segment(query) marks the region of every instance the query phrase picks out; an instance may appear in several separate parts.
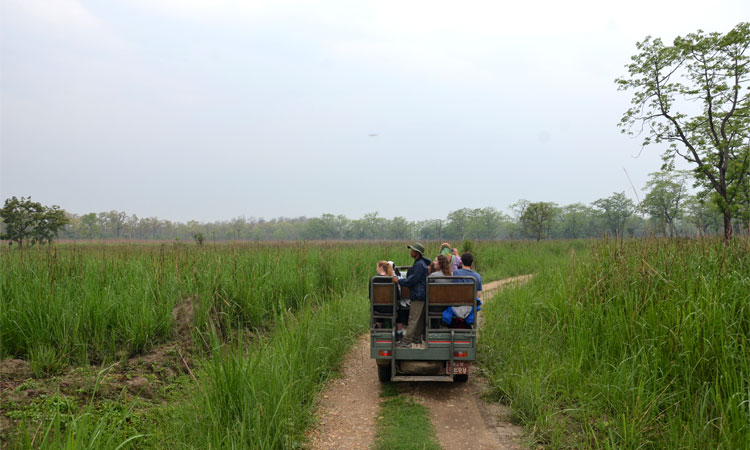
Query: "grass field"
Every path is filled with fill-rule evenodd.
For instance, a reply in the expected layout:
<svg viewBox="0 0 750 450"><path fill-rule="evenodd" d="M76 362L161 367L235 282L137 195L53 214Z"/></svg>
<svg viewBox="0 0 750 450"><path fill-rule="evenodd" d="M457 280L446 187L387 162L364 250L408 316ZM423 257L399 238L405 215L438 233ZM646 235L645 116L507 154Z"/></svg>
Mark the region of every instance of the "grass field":
<svg viewBox="0 0 750 450"><path fill-rule="evenodd" d="M168 446L285 448L299 445L311 423L314 396L333 373L347 348L367 327L366 283L379 259L390 259L403 266L411 263L405 243L379 243L275 244L240 243L201 247L176 243L154 244L69 244L23 250L0 250L0 359L26 364L31 372L10 377L0 402L4 415L0 421L0 438L11 447L72 448L85 447L164 448ZM556 244L539 253L533 243L473 244L478 268L492 278L513 275L566 255L571 244ZM427 250L437 251L437 243L428 244Z"/></svg>
<svg viewBox="0 0 750 450"><path fill-rule="evenodd" d="M178 339L173 311L189 301L194 380L165 379L163 390L175 384L168 406L145 401L137 395L115 395L99 400L94 388L85 389L85 396L74 392L53 392L29 405L19 402L6 402L4 410L15 409L19 433L7 432L4 437L21 448L31 445L53 448L71 441L73 448L91 440L98 446L123 443L139 448L186 444L192 447L285 447L300 440L310 418L309 410L319 385L327 379L353 338L366 328L367 299L359 294L376 261L388 250L376 245L260 245L244 244L202 247L171 245L77 245L19 252L3 251L0 314L0 355L27 360L35 377L65 376L70 366L106 368L112 361L127 364L132 358ZM123 421L137 425L119 428L107 425ZM128 405L118 409L102 407L106 403ZM175 415L183 419L164 421L163 415ZM180 374L179 366L163 368ZM122 372L124 387L130 374Z"/></svg>
<svg viewBox="0 0 750 450"><path fill-rule="evenodd" d="M315 396L337 368L344 353L367 326L366 283L379 259L411 264L404 243L366 243L228 244L201 247L176 243L149 245L70 244L21 251L0 249L0 443L5 448L239 448L290 448L304 445L304 431L311 425ZM479 355L501 400L511 403L518 419L528 427L532 442L553 448L740 448L749 441L750 317L750 266L747 241L737 240L730 248L713 241L653 241L603 241L468 243L475 255L475 267L487 281L532 272L538 274L528 286L503 292L486 307ZM428 254L437 250L437 243L427 243Z"/></svg>
<svg viewBox="0 0 750 450"><path fill-rule="evenodd" d="M500 398L511 403L518 419L533 431L533 442L554 448L747 448L750 434L750 241L737 239L729 247L715 240L641 240L622 243L601 241L592 244L590 251L573 256L568 265L546 268L526 287L504 291L486 307L481 356Z"/></svg>

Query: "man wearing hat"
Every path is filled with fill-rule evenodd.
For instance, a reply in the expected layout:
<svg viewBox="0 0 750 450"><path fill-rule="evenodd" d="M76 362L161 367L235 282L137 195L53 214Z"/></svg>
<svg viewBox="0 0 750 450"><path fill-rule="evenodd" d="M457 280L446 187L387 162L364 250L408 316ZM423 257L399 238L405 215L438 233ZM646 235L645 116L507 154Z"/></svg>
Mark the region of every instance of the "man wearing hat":
<svg viewBox="0 0 750 450"><path fill-rule="evenodd" d="M420 243L415 243L406 247L410 249L410 254L414 261L412 268L408 272L406 278L400 279L394 276L393 281L398 284L410 288L411 300L407 330L405 336L398 346L401 347L409 347L413 344L421 341L421 336L424 330L424 309L426 297L427 277L429 273L429 269L430 261L424 257L424 246Z"/></svg>

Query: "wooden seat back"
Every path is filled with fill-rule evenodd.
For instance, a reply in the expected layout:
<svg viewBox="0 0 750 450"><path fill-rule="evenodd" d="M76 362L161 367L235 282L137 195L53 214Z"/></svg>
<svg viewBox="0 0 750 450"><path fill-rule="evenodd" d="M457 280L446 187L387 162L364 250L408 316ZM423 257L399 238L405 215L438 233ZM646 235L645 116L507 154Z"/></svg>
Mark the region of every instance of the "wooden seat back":
<svg viewBox="0 0 750 450"><path fill-rule="evenodd" d="M470 306L474 304L475 295L474 285L463 283L461 284L434 284L428 285L428 298L431 305L466 305Z"/></svg>
<svg viewBox="0 0 750 450"><path fill-rule="evenodd" d="M395 302L397 298L396 290L396 286L392 281L391 277L381 276L376 276L370 279L370 297L372 304L381 306L383 305L392 306Z"/></svg>
<svg viewBox="0 0 750 450"><path fill-rule="evenodd" d="M428 279L427 292L427 297L428 301L431 306L455 306L459 305L474 306L476 297L476 281L470 277L443 277L432 280Z"/></svg>
<svg viewBox="0 0 750 450"><path fill-rule="evenodd" d="M376 305L386 305L390 306L393 305L396 298L395 293L395 287L393 283L373 283L372 288L372 293L371 295L372 303Z"/></svg>

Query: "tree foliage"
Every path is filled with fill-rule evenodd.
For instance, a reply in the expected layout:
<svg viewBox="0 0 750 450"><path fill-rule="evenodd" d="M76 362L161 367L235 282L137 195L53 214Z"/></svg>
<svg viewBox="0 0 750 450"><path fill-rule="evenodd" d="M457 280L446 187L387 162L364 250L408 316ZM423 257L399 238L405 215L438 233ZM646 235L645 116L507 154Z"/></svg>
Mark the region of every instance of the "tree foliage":
<svg viewBox="0 0 750 450"><path fill-rule="evenodd" d="M699 236L707 236L712 229L720 229L721 213L718 208L714 203L706 201L702 196L690 196L683 202L684 214L685 220L696 228Z"/></svg>
<svg viewBox="0 0 750 450"><path fill-rule="evenodd" d="M32 243L51 243L61 228L69 222L65 212L56 205L47 207L38 202L33 202L30 197L24 197L18 198L14 196L5 200L4 206L0 211L0 217L4 220L5 232L0 235L0 239L16 242L22 248L25 241Z"/></svg>
<svg viewBox="0 0 750 450"><path fill-rule="evenodd" d="M579 238L591 236L595 236L598 230L599 224L598 224L596 211L592 208L581 203L575 203L563 206L560 210L559 215L559 229L556 235L572 238Z"/></svg>
<svg viewBox="0 0 750 450"><path fill-rule="evenodd" d="M750 57L747 53L750 45L750 23L741 23L725 34L699 31L675 39L672 45L665 45L661 39L648 37L637 44L638 52L627 67L628 75L616 80L619 90L633 91L631 106L623 115L619 125L624 133L644 135L643 145L666 143L667 147L664 157L667 163L679 157L694 165L695 176L705 189L714 193L713 199L723 214L725 239L730 239L732 234L731 218L738 200L741 187L750 167L750 95L748 89L750 82Z"/></svg>
<svg viewBox="0 0 750 450"><path fill-rule="evenodd" d="M675 220L680 217L683 211L682 207L687 195L687 190L685 184L685 174L678 172L665 171L655 172L650 174L650 178L644 189L647 193L643 201L640 206L643 212L647 213L653 220L660 224L665 235L669 234L671 238L675 235Z"/></svg>
<svg viewBox="0 0 750 450"><path fill-rule="evenodd" d="M609 197L596 200L593 204L598 211L606 227L613 233L615 237L623 237L627 219L635 212L636 207L632 200L626 196L624 192L618 192Z"/></svg>
<svg viewBox="0 0 750 450"><path fill-rule="evenodd" d="M150 217L139 217L119 211L66 215L69 224L59 228L59 237L65 239L166 240L178 240L199 243L233 240L252 241L304 240L398 240L447 241L456 245L465 240L530 239L554 238L559 239L598 237L606 233L637 237L653 233L647 221L638 214L631 200L621 193L614 198L600 199L589 205L576 203L559 207L553 203L542 202L555 208L553 218L546 222L543 214L536 230L532 224L537 218L537 206L526 212L532 202L523 199L511 206L512 217L492 207L478 208L464 208L449 212L445 218L411 221L403 217L385 218L374 212L357 219L350 219L342 215L324 214L318 217L275 218L271 219L239 217L231 220L208 222L188 221L184 223ZM688 196L681 204L673 219L674 234L682 236L715 234L721 228L721 214L705 192L696 197ZM616 220L613 215L617 210L617 199L627 207L625 220ZM739 221L734 221L735 232L750 233L750 229ZM33 239L27 226L23 246ZM0 233L5 227L0 216ZM657 223L657 233L665 229Z"/></svg>
<svg viewBox="0 0 750 450"><path fill-rule="evenodd" d="M750 236L750 176L743 178L742 182L738 185L737 194L736 211L735 216L739 220L742 229Z"/></svg>
<svg viewBox="0 0 750 450"><path fill-rule="evenodd" d="M520 217L521 226L525 235L540 240L549 237L552 220L558 215L558 209L556 204L549 202L533 202L526 205Z"/></svg>

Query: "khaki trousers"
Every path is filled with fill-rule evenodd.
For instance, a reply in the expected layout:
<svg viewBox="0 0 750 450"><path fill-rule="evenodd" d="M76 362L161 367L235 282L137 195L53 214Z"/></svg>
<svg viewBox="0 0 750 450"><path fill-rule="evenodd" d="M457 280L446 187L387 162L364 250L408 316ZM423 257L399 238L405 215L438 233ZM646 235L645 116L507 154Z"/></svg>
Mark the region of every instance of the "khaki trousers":
<svg viewBox="0 0 750 450"><path fill-rule="evenodd" d="M408 324L404 340L405 343L419 343L424 332L425 318L424 313L425 301L421 300L413 300L412 298L409 313Z"/></svg>

